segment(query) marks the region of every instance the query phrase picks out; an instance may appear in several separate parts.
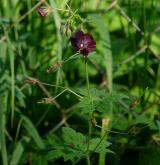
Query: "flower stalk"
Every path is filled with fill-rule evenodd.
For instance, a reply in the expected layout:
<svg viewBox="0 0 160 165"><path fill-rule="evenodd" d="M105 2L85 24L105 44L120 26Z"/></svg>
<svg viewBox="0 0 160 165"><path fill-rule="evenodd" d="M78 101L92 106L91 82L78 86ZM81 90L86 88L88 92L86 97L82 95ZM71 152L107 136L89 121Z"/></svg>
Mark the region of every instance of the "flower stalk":
<svg viewBox="0 0 160 165"><path fill-rule="evenodd" d="M90 113L89 116L89 129L88 138L89 136L88 140L87 153L86 157L87 161L87 165L90 165L90 157L89 148L89 144L91 136L92 130L91 117L92 119L92 113ZM87 88L88 94L88 96L91 100L90 87L89 83L88 68L87 63L88 59L89 58L85 57L85 67L86 81Z"/></svg>

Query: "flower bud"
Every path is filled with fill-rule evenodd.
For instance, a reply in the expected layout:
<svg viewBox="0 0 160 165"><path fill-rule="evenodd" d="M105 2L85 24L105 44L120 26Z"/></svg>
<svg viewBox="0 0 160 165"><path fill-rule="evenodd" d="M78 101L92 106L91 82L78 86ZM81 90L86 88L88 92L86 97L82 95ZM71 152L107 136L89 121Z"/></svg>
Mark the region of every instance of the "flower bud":
<svg viewBox="0 0 160 165"><path fill-rule="evenodd" d="M47 14L52 12L52 8L50 7L41 7L37 8L37 10L39 14L41 17L45 17Z"/></svg>

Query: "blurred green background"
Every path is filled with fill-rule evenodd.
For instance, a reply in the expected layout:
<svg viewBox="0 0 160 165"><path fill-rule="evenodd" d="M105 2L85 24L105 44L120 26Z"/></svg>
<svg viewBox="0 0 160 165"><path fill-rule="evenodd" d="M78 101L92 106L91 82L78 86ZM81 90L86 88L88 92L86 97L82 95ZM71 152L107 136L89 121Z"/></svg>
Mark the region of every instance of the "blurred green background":
<svg viewBox="0 0 160 165"><path fill-rule="evenodd" d="M36 165L55 164L53 165L66 164L71 164L70 160L64 162L63 156L54 155L49 152L54 145L58 141L62 142L62 136L61 127L65 125L69 126L82 133L87 136L88 124L88 119L86 114L81 114L78 107L79 99L74 93L68 90L69 89L77 93L85 88L86 84L85 80L84 61L81 55L76 59L70 60L61 67L55 66L55 62L64 60L75 54L75 50L71 46L69 39L74 32L79 29L91 34L96 41L96 50L89 57L88 68L90 80L90 86L94 88L111 90L116 93L119 92L127 95L130 99L123 101L116 100L112 116L112 125L110 129L120 132L129 132L129 135L125 136L121 134L109 134L107 139L112 144L109 148L113 153L106 153L106 164L115 165L133 165L156 165L160 164L160 16L160 0L121 0L117 1L101 0L47 0L43 2L32 0L1 0L0 3L0 149L1 153L0 164L19 165L23 164ZM37 6L42 7L51 7L53 12L47 13L46 17L41 17L37 11ZM43 98L54 97L64 91L56 100L60 108L51 101ZM100 123L103 114L95 113L98 123ZM100 136L100 130L95 128L92 136ZM92 164L97 164L98 156L93 154ZM57 70L47 74L46 70L53 66ZM81 159L77 164L85 164L85 160ZM26 79L31 76L33 79Z"/></svg>

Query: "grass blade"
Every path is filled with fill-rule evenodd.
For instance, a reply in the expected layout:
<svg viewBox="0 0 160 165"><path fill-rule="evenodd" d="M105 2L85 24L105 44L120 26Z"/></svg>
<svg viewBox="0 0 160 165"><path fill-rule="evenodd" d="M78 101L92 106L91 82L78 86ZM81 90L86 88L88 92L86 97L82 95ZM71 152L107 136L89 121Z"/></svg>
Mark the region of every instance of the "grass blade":
<svg viewBox="0 0 160 165"><path fill-rule="evenodd" d="M21 141L20 140L17 144L12 156L11 160L10 165L17 165L18 164L21 157L23 153L24 149L24 148Z"/></svg>
<svg viewBox="0 0 160 165"><path fill-rule="evenodd" d="M14 55L11 42L8 36L7 38L8 51L10 62L11 77L11 126L13 126L14 114L15 100L15 78L14 63Z"/></svg>
<svg viewBox="0 0 160 165"><path fill-rule="evenodd" d="M53 15L54 19L56 28L57 38L58 45L57 43L58 47L58 60L61 61L62 59L62 38L60 32L61 20L59 15L57 11L55 9ZM56 83L57 86L60 84L62 76L61 75L61 70L60 68L57 72ZM52 8L56 8L56 5L54 1L53 0L49 0L50 4L51 4Z"/></svg>
<svg viewBox="0 0 160 165"><path fill-rule="evenodd" d="M23 121L23 125L27 131L28 133L33 139L39 148L40 149L44 149L45 147L43 142L41 138L33 124L29 119L30 118L28 118L24 116L22 116Z"/></svg>
<svg viewBox="0 0 160 165"><path fill-rule="evenodd" d="M6 112L7 108L6 108L8 96L8 93L6 93L2 96L1 94L0 101L0 147L2 159L3 165L8 165L8 159L6 145L5 133L6 117Z"/></svg>

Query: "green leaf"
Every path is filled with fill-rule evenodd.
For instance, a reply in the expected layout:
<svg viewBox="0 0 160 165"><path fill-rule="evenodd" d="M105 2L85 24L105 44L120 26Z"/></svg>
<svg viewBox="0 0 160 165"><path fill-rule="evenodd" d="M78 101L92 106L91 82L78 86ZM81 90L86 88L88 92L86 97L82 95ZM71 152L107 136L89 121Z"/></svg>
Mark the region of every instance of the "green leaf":
<svg viewBox="0 0 160 165"><path fill-rule="evenodd" d="M47 156L47 159L51 159L49 160L54 159L52 160L62 157L64 158L64 161L69 161L67 160L74 161L77 159L81 159L85 154L84 151L80 149L80 145L78 149L77 146L73 143L75 142L69 143L71 144L64 142L63 144L55 145L55 150L49 152Z"/></svg>
<svg viewBox="0 0 160 165"><path fill-rule="evenodd" d="M44 149L45 147L43 142L35 127L29 119L30 118L28 118L24 116L22 116L22 120L24 121L23 124L28 133L32 138L40 149Z"/></svg>
<svg viewBox="0 0 160 165"><path fill-rule="evenodd" d="M104 90L99 90L95 88L91 88L90 91L91 97L88 97L88 94L86 90L82 89L80 91L81 94L84 95L83 99L80 100L79 107L80 108L82 113L84 114L92 112L97 111L104 113L110 113L110 107L109 109L111 102L113 105L116 104L119 100L124 99L129 99L129 97L124 94L117 92L108 92Z"/></svg>
<svg viewBox="0 0 160 165"><path fill-rule="evenodd" d="M86 140L85 136L82 134L78 132L77 132L71 128L67 127L63 127L62 130L63 134L63 138L66 143L75 146L75 147L83 149L84 144Z"/></svg>
<svg viewBox="0 0 160 165"><path fill-rule="evenodd" d="M98 102L102 99L100 97L104 94L104 90L97 90L96 88L92 88L91 90L90 88L90 95L92 96L88 97L88 91L85 89L81 89L80 92L83 96L84 95L83 99L80 100L79 106L81 110L82 113L84 114L96 111L97 110L97 106Z"/></svg>
<svg viewBox="0 0 160 165"><path fill-rule="evenodd" d="M76 161L74 160L79 159L85 155L85 152L87 148L86 139L84 135L78 132L77 132L71 128L67 127L64 127L62 128L63 136L64 143L62 145L61 143L57 144L54 146L55 150L48 153L48 159L55 159L61 157L65 158L64 159L64 161L66 161L70 160L71 161Z"/></svg>
<svg viewBox="0 0 160 165"><path fill-rule="evenodd" d="M17 86L16 88L16 96L19 102L20 106L25 107L25 101L24 100L25 96L22 92Z"/></svg>
<svg viewBox="0 0 160 165"><path fill-rule="evenodd" d="M63 152L60 150L55 150L51 151L48 153L47 154L45 157L45 158L47 161L51 161L52 159L52 161L59 158L63 156Z"/></svg>
<svg viewBox="0 0 160 165"><path fill-rule="evenodd" d="M110 105L111 103L114 107L118 101L122 99L128 99L129 97L123 94L116 92L110 92L112 93L107 92L100 96L101 99L99 99L98 103L97 101L97 111L102 112L109 113L110 115Z"/></svg>
<svg viewBox="0 0 160 165"><path fill-rule="evenodd" d="M11 89L11 124L13 125L14 116L15 106L15 71L14 67L15 69L15 63L14 65L15 61L14 63L15 56L12 46L12 44L9 37L7 35L7 39L8 53L10 61L10 65L11 79L11 87L10 85Z"/></svg>
<svg viewBox="0 0 160 165"><path fill-rule="evenodd" d="M67 127L63 127L62 129L64 142L62 145L59 141L56 145L54 145L55 150L49 152L46 157L47 160L53 160L62 157L64 158L64 161L68 161L69 160L73 162L78 159L79 160L85 156L86 154L87 148L89 143L89 151L99 153L113 152L108 149L108 148L110 145L111 144L104 140L99 139L101 138L96 138L92 139L88 142L85 136L82 134L78 132L77 132L71 128Z"/></svg>
<svg viewBox="0 0 160 165"><path fill-rule="evenodd" d="M29 145L30 140L31 139L25 136L23 136L21 140L20 140L16 143L14 144L14 148L13 153L11 157L10 162L9 164L12 165L17 165L21 164L20 161L22 160L25 153L24 150L25 152L25 147L28 143Z"/></svg>
<svg viewBox="0 0 160 165"><path fill-rule="evenodd" d="M147 114L143 114L139 116L135 119L134 124L148 124L152 121L149 119L150 118L145 115Z"/></svg>
<svg viewBox="0 0 160 165"><path fill-rule="evenodd" d="M6 92L3 96L3 98L1 95L0 100L0 148L1 154L3 165L8 165L8 158L7 153L6 142L5 133L6 119L6 115L7 109L6 104L7 106L8 93Z"/></svg>
<svg viewBox="0 0 160 165"><path fill-rule="evenodd" d="M95 106L93 100L92 102L92 98L86 97L85 97L81 99L79 105L78 103L78 107L81 109L81 113L84 114L89 113L95 111Z"/></svg>
<svg viewBox="0 0 160 165"><path fill-rule="evenodd" d="M45 157L40 154L34 153L32 155L32 164L35 165L48 165L48 163L46 159L43 158Z"/></svg>
<svg viewBox="0 0 160 165"><path fill-rule="evenodd" d="M15 149L12 156L10 163L10 165L15 165L19 164L20 159L24 151L24 147L21 141L19 141L16 145Z"/></svg>
<svg viewBox="0 0 160 165"><path fill-rule="evenodd" d="M126 130L129 126L130 122L131 121L127 120L124 116L118 117L120 116L117 116L118 120L116 120L116 122L114 124L114 129L116 129L122 131ZM116 119L116 116L115 117Z"/></svg>
<svg viewBox="0 0 160 165"><path fill-rule="evenodd" d="M109 151L109 149L107 149L111 144L110 143L106 141L101 139L102 138L93 138L95 139L91 139L90 144L90 148L89 149L94 152L99 153L105 153Z"/></svg>
<svg viewBox="0 0 160 165"><path fill-rule="evenodd" d="M109 98L112 102L116 102L121 99L129 99L129 97L124 94L116 92L113 92L109 94Z"/></svg>
<svg viewBox="0 0 160 165"><path fill-rule="evenodd" d="M82 153L82 152L69 149L65 151L68 151L64 154L63 155L64 161L66 161L71 160L72 162L83 157L85 154Z"/></svg>
<svg viewBox="0 0 160 165"><path fill-rule="evenodd" d="M158 58L159 54L160 49L159 46L160 39L160 35L155 34L157 35L153 34L151 40L150 48Z"/></svg>

